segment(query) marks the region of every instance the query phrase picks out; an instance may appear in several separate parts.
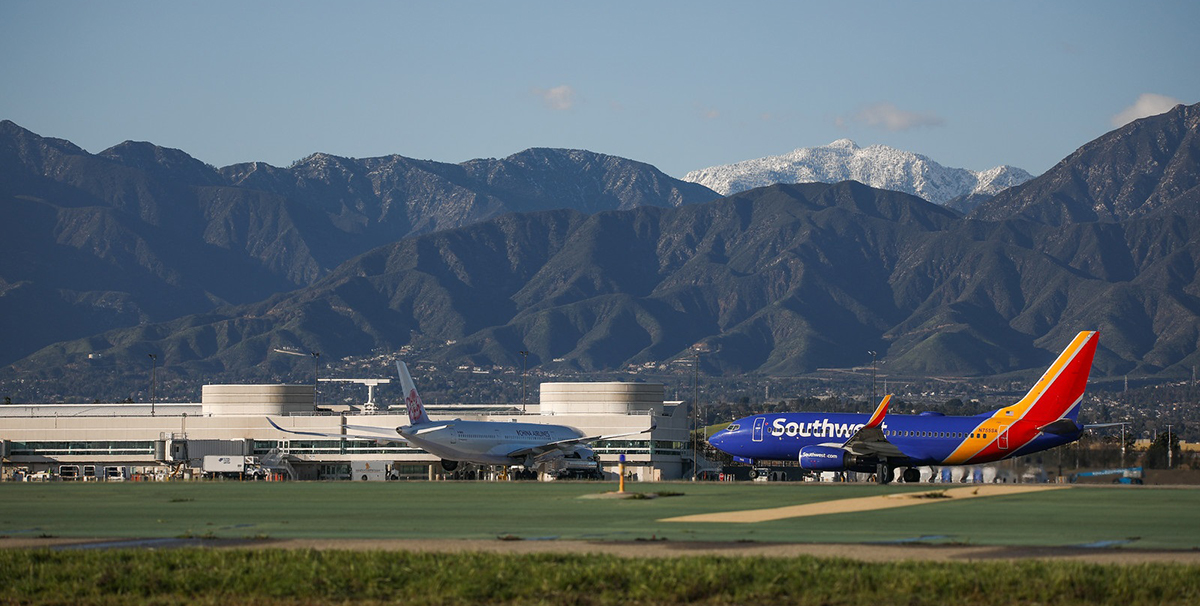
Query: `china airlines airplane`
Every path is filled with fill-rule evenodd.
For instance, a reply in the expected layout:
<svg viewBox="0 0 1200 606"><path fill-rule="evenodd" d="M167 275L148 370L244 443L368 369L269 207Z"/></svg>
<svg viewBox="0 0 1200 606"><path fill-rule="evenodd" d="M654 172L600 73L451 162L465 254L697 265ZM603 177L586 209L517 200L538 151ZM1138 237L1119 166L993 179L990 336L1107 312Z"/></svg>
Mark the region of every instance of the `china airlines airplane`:
<svg viewBox="0 0 1200 606"><path fill-rule="evenodd" d="M1085 429L1116 424L1079 425L1077 417L1098 341L1098 331L1080 332L1027 394L1015 404L976 416L947 416L930 411L916 415L887 415L891 395L885 396L873 414L803 413L760 414L740 419L709 438L709 443L723 452L748 460L798 460L802 469L818 471L850 471L874 473L882 485L893 480L896 468L904 468L902 478L906 483L919 481L919 466L980 464L1042 451L1078 440Z"/></svg>
<svg viewBox="0 0 1200 606"><path fill-rule="evenodd" d="M441 467L448 472L456 470L461 462L491 465L522 465L527 469L540 468L558 458L579 459L596 462L597 468L599 459L587 445L592 442L642 434L654 429L655 425L637 432L598 436L587 436L580 430L570 426L534 423L453 420L435 422L430 419L405 364L397 360L397 368L405 394L405 402L410 421L409 425L394 428L346 425L346 434L322 433L285 429L269 418L269 423L279 431L293 434L322 437L407 443L441 458Z"/></svg>

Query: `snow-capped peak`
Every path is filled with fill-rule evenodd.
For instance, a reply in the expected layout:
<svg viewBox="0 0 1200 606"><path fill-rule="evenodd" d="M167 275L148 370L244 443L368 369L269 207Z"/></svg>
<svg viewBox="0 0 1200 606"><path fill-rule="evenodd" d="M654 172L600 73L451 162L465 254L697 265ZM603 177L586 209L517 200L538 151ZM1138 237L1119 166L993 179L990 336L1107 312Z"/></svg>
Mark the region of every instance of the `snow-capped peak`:
<svg viewBox="0 0 1200 606"><path fill-rule="evenodd" d="M1004 189L1032 179L1032 175L1021 169L1009 166L1001 166L979 172L943 166L925 156L881 145L873 145L862 149L851 139L840 139L822 147L801 148L787 154L739 162L690 172L682 179L703 185L723 195L729 195L750 189L779 183L836 182L852 179L877 188L906 192L938 204L944 204L956 198L971 194L994 195Z"/></svg>

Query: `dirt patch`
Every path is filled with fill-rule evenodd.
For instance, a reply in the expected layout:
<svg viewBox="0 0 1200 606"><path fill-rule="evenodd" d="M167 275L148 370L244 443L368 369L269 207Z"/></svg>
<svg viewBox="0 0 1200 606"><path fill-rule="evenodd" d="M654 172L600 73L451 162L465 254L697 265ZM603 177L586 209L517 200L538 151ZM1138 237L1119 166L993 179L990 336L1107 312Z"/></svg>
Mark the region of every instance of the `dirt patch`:
<svg viewBox="0 0 1200 606"><path fill-rule="evenodd" d="M775 508L703 514L667 518L659 521L670 522L753 523L819 515L871 511L955 501L966 499L1062 489L1067 487L1053 485L985 484L928 492L906 493L879 496L855 498Z"/></svg>

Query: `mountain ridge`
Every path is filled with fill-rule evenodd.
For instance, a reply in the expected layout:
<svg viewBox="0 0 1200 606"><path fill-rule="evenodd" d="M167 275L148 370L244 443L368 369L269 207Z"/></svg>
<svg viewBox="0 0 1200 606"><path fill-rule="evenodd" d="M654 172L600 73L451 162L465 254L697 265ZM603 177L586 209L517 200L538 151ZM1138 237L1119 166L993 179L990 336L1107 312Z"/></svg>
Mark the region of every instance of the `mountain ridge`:
<svg viewBox="0 0 1200 606"><path fill-rule="evenodd" d="M1145 215L1173 205L1191 206L1180 211L1197 212L1195 200L1200 199L1200 103L1190 106L1178 105L1168 112L1140 119L1104 135L1082 146L1039 177L996 196L971 212L970 217L982 220L996 220L1016 217L1053 225L1093 221L1112 222Z"/></svg>
<svg viewBox="0 0 1200 606"><path fill-rule="evenodd" d="M0 222L23 226L0 260L0 311L5 335L16 335L0 353L0 363L8 363L57 340L203 312L219 305L247 303L313 283L347 259L406 236L460 226L510 212L576 206L587 212L645 204L671 206L713 199L718 195L700 186L670 178L648 164L581 150L533 149L502 159L478 160L456 165L391 156L361 160L316 153L284 169L257 162L216 169L179 150L128 140L94 155L65 140L42 137L7 120L0 122Z"/></svg>
<svg viewBox="0 0 1200 606"><path fill-rule="evenodd" d="M983 376L1044 366L1077 330L1098 329L1102 334L1094 375L1185 373L1200 360L1200 281L1186 268L1200 264L1199 218L1158 213L1115 224L1093 222L1057 227L1016 219L994 222L970 220L913 196L847 183L777 185L702 204L670 208L647 207L590 214L566 210L518 214L398 241L351 259L311 287L252 304L136 329L123 329L49 347L19 365L24 372L61 365L90 351L118 361L158 350L177 370L269 373L273 348L309 349L334 358L414 345L435 363L520 365L516 351L530 351L529 363L551 370L600 371L688 356L695 345L705 349L706 367L724 374L796 375L824 368L867 364L866 351L879 351L891 374Z"/></svg>
<svg viewBox="0 0 1200 606"><path fill-rule="evenodd" d="M972 196L977 198L991 196L1007 188L1030 180L1033 176L1021 169L1005 165L981 171L945 167L926 156L881 145L874 145L864 148L849 139L841 139L824 146L797 149L786 154L753 159L689 172L683 179L704 185L723 196L777 183L834 182L855 180L874 187L908 193L937 204L945 205L956 199Z"/></svg>

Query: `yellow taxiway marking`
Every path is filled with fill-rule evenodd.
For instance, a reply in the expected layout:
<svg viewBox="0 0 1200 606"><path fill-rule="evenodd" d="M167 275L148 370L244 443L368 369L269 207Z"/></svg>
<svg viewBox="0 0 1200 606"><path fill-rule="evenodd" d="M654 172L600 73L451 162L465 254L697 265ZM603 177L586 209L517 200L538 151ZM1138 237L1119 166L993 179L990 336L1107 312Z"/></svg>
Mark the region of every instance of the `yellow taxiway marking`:
<svg viewBox="0 0 1200 606"><path fill-rule="evenodd" d="M943 502L952 502L972 498L1008 495L1059 489L1068 487L1053 485L988 484L944 489L933 489L929 491L910 492L878 496L853 498L774 508L691 515L663 519L662 522L704 522L751 523L820 515L869 511Z"/></svg>

